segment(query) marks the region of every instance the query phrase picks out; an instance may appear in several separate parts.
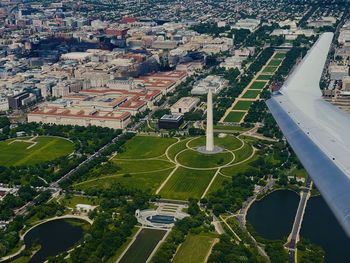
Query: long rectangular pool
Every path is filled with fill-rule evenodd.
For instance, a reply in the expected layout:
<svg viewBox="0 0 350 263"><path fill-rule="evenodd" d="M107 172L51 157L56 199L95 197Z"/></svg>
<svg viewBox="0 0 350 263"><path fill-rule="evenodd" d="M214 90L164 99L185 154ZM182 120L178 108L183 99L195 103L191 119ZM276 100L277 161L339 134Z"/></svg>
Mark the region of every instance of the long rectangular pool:
<svg viewBox="0 0 350 263"><path fill-rule="evenodd" d="M119 262L122 263L141 263L146 262L148 258L159 242L163 238L166 233L166 230L146 229L142 229L137 236L135 240L124 255Z"/></svg>

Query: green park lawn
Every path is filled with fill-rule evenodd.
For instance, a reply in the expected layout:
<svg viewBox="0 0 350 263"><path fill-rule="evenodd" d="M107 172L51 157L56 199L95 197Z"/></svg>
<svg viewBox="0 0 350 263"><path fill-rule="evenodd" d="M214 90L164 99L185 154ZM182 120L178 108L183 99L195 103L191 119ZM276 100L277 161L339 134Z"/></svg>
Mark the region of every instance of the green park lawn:
<svg viewBox="0 0 350 263"><path fill-rule="evenodd" d="M50 161L60 157L68 155L74 151L74 144L68 140L58 137L41 136L36 138L33 142L16 141L16 139L5 140L0 142L0 165L7 166L32 165L47 161ZM24 140L28 140L30 138L26 137ZM22 138L17 138L17 140L22 140ZM31 147L29 146L34 145Z"/></svg>
<svg viewBox="0 0 350 263"><path fill-rule="evenodd" d="M174 258L172 262L175 263L184 263L182 262L191 263L204 263L207 255L216 237L216 234L206 233L199 234L189 234L176 253Z"/></svg>
<svg viewBox="0 0 350 263"><path fill-rule="evenodd" d="M76 182L73 186L74 190L90 191L88 190L108 189L118 183L124 186L147 191L154 193L172 172L175 168L175 158L178 162L179 166L161 189L160 194L163 198L186 200L191 197L194 198L200 198L209 184L216 171L216 167L222 166L230 163L234 164L248 158L252 152L252 147L247 142L243 145L241 140L232 135L227 135L223 137L216 136L214 140L216 145L220 146L230 151L234 151L235 159L231 153L227 151L212 155L199 153L194 149L205 144L205 136L197 137L187 138L178 142L174 139L170 139L157 137L136 136L127 143L126 150L121 154L117 154L111 161L92 170L84 177L84 181ZM154 146L152 150L146 143L148 149L141 149L138 154L136 149L140 149L139 145L146 145L143 141L150 142L150 138ZM73 200L63 200L71 206L79 202L83 203L88 201L77 198ZM140 156L147 156L162 157L153 159L143 160ZM130 152L136 153L138 155L133 160ZM169 145L168 154L169 160L164 154ZM222 170L229 169L224 167ZM125 156L129 158L120 158ZM249 140L245 138L244 141Z"/></svg>
<svg viewBox="0 0 350 263"><path fill-rule="evenodd" d="M250 85L249 89L259 89L259 90L263 89L266 85L268 83L259 81L255 81L251 84L253 85Z"/></svg>
<svg viewBox="0 0 350 263"><path fill-rule="evenodd" d="M248 110L253 102L254 101L238 101L235 105L233 109L236 110Z"/></svg>
<svg viewBox="0 0 350 263"><path fill-rule="evenodd" d="M234 162L237 163L247 159L253 153L253 149L251 145L247 143L245 143L244 146L234 153L236 157Z"/></svg>
<svg viewBox="0 0 350 263"><path fill-rule="evenodd" d="M179 154L178 156L177 154L177 160L180 164L188 167L197 168L213 168L224 165L230 163L233 159L234 158L231 153L227 152L223 152L215 154L202 154L195 150L187 149Z"/></svg>
<svg viewBox="0 0 350 263"><path fill-rule="evenodd" d="M113 161L117 166L120 170L119 169L117 173L124 174L145 172L158 171L171 168L175 165L169 162L170 161L162 160L143 160L121 159L113 159Z"/></svg>
<svg viewBox="0 0 350 263"><path fill-rule="evenodd" d="M244 116L245 114L245 112L239 112L231 111L226 117L224 121L225 122L240 122Z"/></svg>
<svg viewBox="0 0 350 263"><path fill-rule="evenodd" d="M248 90L243 94L242 98L253 99L254 99L259 95L261 91L259 90Z"/></svg>
<svg viewBox="0 0 350 263"><path fill-rule="evenodd" d="M277 69L277 67L268 66L264 68L262 72L265 73L274 73Z"/></svg>
<svg viewBox="0 0 350 263"><path fill-rule="evenodd" d="M151 158L158 157L164 154L166 149L172 144L176 142L176 139L172 138L167 138L147 136L135 136L125 144L124 148L124 152L118 154L118 159L124 159Z"/></svg>
<svg viewBox="0 0 350 263"><path fill-rule="evenodd" d="M216 146L217 145L223 148L230 150L235 150L241 147L242 146L242 142L234 136L228 135L224 137L219 137L215 136L214 138L214 142ZM201 146L205 145L206 141L206 137L204 136L202 136L195 139L188 143L188 146L192 148L198 148L196 147Z"/></svg>
<svg viewBox="0 0 350 263"><path fill-rule="evenodd" d="M180 200L186 200L189 198L195 198L199 199L204 192L211 180L215 173L215 170L195 170L179 167L169 180L164 186L160 192L161 197L164 198Z"/></svg>
<svg viewBox="0 0 350 263"><path fill-rule="evenodd" d="M78 196L74 195L75 196L67 196L60 200L60 203L65 206L67 207L74 208L78 204L97 205L99 205L99 199L95 197Z"/></svg>
<svg viewBox="0 0 350 263"><path fill-rule="evenodd" d="M187 143L191 138L187 138L187 139L181 141L174 144L169 148L168 153L169 158L173 160L175 159L176 154L185 149L187 149L186 145Z"/></svg>
<svg viewBox="0 0 350 263"><path fill-rule="evenodd" d="M273 58L274 59L282 59L286 57L286 54L284 53L276 53Z"/></svg>
<svg viewBox="0 0 350 263"><path fill-rule="evenodd" d="M282 62L282 60L276 59L278 60L274 59L273 59L269 62L268 66L276 67L280 65Z"/></svg>
<svg viewBox="0 0 350 263"><path fill-rule="evenodd" d="M11 262L13 263L26 263L30 262L31 258L30 256L22 256L18 258L16 258L16 259Z"/></svg>
<svg viewBox="0 0 350 263"><path fill-rule="evenodd" d="M307 178L308 174L306 170L302 168L300 169L295 168L293 169L292 170L290 174L290 176L294 176L303 178Z"/></svg>
<svg viewBox="0 0 350 263"><path fill-rule="evenodd" d="M236 165L231 166L221 169L221 174L222 174L229 177L233 176L239 173L244 172L251 169L254 169L254 162L257 158L257 155L254 155L252 158L244 162L237 163Z"/></svg>
<svg viewBox="0 0 350 263"><path fill-rule="evenodd" d="M99 177L90 179L86 181L78 183L72 186L75 188L73 189L86 191L90 190L103 189L108 189L112 187L112 185L118 183L126 187L144 190L148 190L153 193L155 192L160 185L167 177L169 175L173 168L169 168L169 169L161 171L156 172L156 171L152 172L152 171L148 172L131 174L119 174L104 176Z"/></svg>
<svg viewBox="0 0 350 263"><path fill-rule="evenodd" d="M266 75L260 74L257 78L257 80L270 80L272 76L270 75Z"/></svg>
<svg viewBox="0 0 350 263"><path fill-rule="evenodd" d="M224 183L227 183L231 181L231 178L223 175L222 174L218 174L214 181L211 185L208 191L206 196L208 196L210 193L218 191L222 187Z"/></svg>

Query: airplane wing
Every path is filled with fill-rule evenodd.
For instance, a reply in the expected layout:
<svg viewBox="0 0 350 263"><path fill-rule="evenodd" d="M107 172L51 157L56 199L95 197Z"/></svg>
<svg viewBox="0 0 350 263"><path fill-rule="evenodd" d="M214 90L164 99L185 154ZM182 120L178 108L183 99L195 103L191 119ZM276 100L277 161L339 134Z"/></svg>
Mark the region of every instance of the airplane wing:
<svg viewBox="0 0 350 263"><path fill-rule="evenodd" d="M323 33L308 53L295 69L284 84L280 91L273 95L266 103L286 138L322 195L325 200L350 238L350 115L322 99L319 83L333 38L333 33Z"/></svg>

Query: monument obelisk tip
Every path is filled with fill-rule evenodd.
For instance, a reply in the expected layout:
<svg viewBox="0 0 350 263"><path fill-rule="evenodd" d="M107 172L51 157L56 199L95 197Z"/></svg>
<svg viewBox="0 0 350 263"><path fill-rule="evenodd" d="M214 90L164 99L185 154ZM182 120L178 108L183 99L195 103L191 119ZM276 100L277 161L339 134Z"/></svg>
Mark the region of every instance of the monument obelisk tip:
<svg viewBox="0 0 350 263"><path fill-rule="evenodd" d="M207 99L207 118L206 137L206 151L208 152L212 152L214 149L214 144L213 125L213 112L212 97L212 93L211 89L208 90Z"/></svg>

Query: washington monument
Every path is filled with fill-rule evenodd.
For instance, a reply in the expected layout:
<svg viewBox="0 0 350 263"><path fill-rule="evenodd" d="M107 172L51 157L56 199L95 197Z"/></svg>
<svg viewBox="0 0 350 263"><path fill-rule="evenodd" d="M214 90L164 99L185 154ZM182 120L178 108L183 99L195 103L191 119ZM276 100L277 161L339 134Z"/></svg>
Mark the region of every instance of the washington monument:
<svg viewBox="0 0 350 263"><path fill-rule="evenodd" d="M214 150L214 146L213 127L213 114L212 97L212 93L211 89L208 90L207 99L207 118L206 137L206 151L209 152L213 152Z"/></svg>

